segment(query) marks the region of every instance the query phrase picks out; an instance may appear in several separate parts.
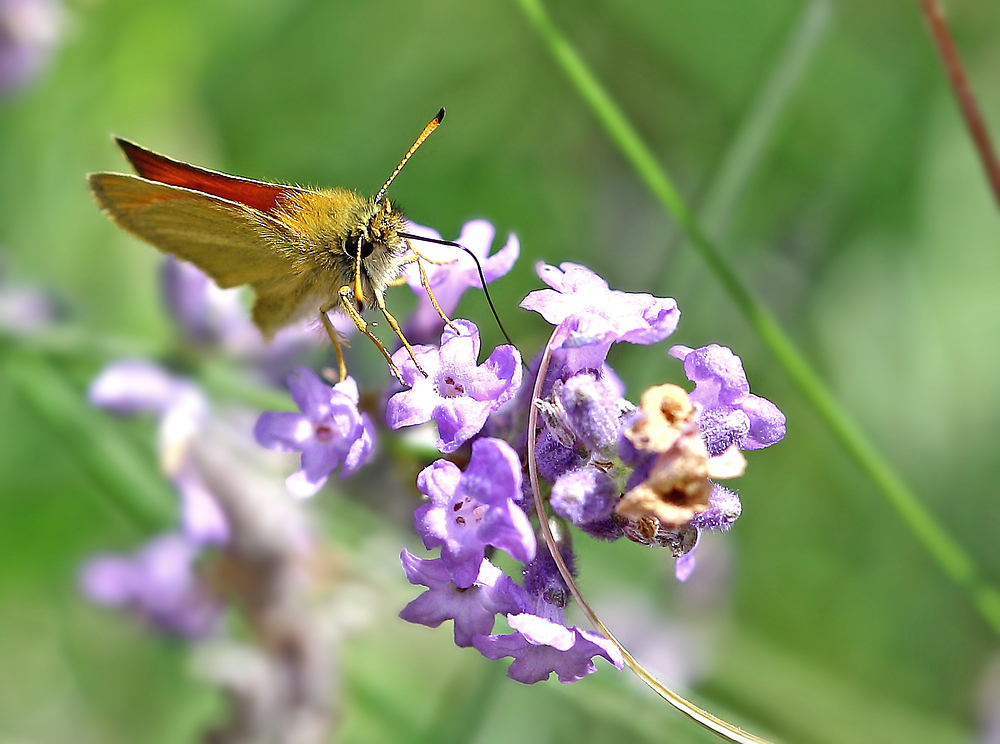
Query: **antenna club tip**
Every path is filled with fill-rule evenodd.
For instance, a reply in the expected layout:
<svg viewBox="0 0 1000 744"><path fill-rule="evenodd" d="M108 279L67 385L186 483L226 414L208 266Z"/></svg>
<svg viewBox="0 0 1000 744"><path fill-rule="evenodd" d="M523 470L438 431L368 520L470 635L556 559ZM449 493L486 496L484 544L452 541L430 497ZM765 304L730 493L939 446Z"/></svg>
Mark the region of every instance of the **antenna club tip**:
<svg viewBox="0 0 1000 744"><path fill-rule="evenodd" d="M444 107L441 107L435 118L435 119L439 125L442 122L445 116L446 110Z"/></svg>

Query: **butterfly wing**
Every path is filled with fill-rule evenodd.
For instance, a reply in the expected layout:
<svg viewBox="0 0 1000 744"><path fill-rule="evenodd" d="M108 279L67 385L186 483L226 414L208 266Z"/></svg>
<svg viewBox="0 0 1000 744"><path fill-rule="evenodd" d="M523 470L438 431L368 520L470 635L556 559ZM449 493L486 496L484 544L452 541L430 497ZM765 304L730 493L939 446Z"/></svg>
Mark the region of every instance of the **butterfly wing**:
<svg viewBox="0 0 1000 744"><path fill-rule="evenodd" d="M122 228L162 250L194 264L210 276L221 288L269 280L294 272L293 262L279 251L276 238L283 233L283 226L268 215L250 206L187 188L157 182L134 176L114 173L95 173L88 176L90 188L100 206Z"/></svg>
<svg viewBox="0 0 1000 744"><path fill-rule="evenodd" d="M211 170L173 159L145 148L121 137L115 137L116 142L138 175L148 180L189 189L245 205L263 213L269 213L280 207L281 202L292 193L305 194L307 190L296 187L253 180Z"/></svg>

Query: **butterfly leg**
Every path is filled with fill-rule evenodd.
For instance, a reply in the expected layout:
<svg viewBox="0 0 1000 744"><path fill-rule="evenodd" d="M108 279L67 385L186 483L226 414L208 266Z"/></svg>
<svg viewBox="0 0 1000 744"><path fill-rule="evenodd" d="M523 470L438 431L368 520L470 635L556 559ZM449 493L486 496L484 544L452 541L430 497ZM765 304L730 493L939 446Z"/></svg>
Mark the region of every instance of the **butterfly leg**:
<svg viewBox="0 0 1000 744"><path fill-rule="evenodd" d="M417 369L424 377L427 377L427 373L422 367L416 357L414 350L404 335L396 319L390 314L386 306L381 292L375 291L375 300L377 306L409 354Z"/></svg>
<svg viewBox="0 0 1000 744"><path fill-rule="evenodd" d="M343 349L344 343L340 337L340 334L333 325L327 314L335 307L333 303L330 303L320 308L319 316L324 328L334 347L338 363L339 381L344 381L347 376L346 364L343 353Z"/></svg>
<svg viewBox="0 0 1000 744"><path fill-rule="evenodd" d="M422 262L426 261L436 265L445 265L454 262L454 259L447 261L437 261L429 258L411 249L415 255L406 259L403 263L404 265L416 263L420 277L421 283L427 295L433 306L446 325L451 325L451 321L440 306L430 286L430 281ZM402 275L391 282L388 286L399 286L408 282L406 277Z"/></svg>
<svg viewBox="0 0 1000 744"><path fill-rule="evenodd" d="M416 262L422 285L430 301L435 309L446 325L450 326L452 323L440 306L431 288L429 279L423 265L422 261L427 260L436 263L414 251L416 258Z"/></svg>
<svg viewBox="0 0 1000 744"><path fill-rule="evenodd" d="M358 330L369 338L378 348L385 358L393 375L404 385L401 374L391 358L391 354L381 341L368 329L368 325L357 309L354 294L354 288L350 285L344 285L339 289L340 305L341 309L351 318ZM393 319L390 323L398 335L402 335ZM413 358L413 353L408 344L404 342ZM426 376L418 362L416 367ZM386 314L387 320L391 317ZM384 303L379 306L384 308Z"/></svg>

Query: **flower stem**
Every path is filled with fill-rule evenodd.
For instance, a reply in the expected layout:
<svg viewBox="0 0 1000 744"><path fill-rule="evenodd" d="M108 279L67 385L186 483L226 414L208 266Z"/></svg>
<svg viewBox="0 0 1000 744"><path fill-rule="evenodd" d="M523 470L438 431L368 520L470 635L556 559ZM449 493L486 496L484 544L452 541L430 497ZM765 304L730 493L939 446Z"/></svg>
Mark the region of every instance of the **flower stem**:
<svg viewBox="0 0 1000 744"><path fill-rule="evenodd" d="M948 534L883 457L835 398L767 309L754 298L704 231L668 175L622 111L589 69L583 59L555 26L538 0L517 0L531 23L583 99L643 182L677 222L745 318L832 432L941 568L951 579L968 592L982 618L994 632L1000 635L1000 592L985 580L971 558L957 541Z"/></svg>
<svg viewBox="0 0 1000 744"><path fill-rule="evenodd" d="M596 629L616 646L629 668L649 687L671 705L697 723L727 741L737 744L771 744L766 740L746 732L696 706L665 686L642 666L617 639L600 620L586 601L558 549L549 524L539 485L535 453L538 407L533 403L539 400L551 357L551 349L558 327L547 343L536 375L529 415L527 445L527 459L529 476L535 508L543 538L563 579L582 610Z"/></svg>
<svg viewBox="0 0 1000 744"><path fill-rule="evenodd" d="M921 8L949 79L951 85L995 199L1000 205L1000 165L985 122L977 103L951 35L941 4L936 0L921 0Z"/></svg>

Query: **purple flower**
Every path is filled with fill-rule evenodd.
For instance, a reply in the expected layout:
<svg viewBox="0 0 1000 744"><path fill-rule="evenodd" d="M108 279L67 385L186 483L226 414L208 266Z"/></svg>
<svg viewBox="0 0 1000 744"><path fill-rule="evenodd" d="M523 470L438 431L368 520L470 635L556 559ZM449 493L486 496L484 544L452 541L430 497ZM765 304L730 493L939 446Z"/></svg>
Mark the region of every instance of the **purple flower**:
<svg viewBox="0 0 1000 744"><path fill-rule="evenodd" d="M643 293L629 293L610 289L603 279L585 267L572 263L562 263L559 268L539 262L536 267L539 276L551 289L532 291L521 303L522 308L538 312L559 329L553 348L561 348L568 357L564 362L571 373L584 369L600 369L611 343L622 341L639 344L651 344L663 340L675 330L680 314L675 301L670 298L659 298Z"/></svg>
<svg viewBox="0 0 1000 744"><path fill-rule="evenodd" d="M246 323L246 312L238 298L239 290L223 290L218 288L207 275L191 263L168 256L162 263L160 276L161 290L167 308L187 338L197 343L217 343L221 330L231 325L238 325L241 319ZM217 291L210 297L213 288Z"/></svg>
<svg viewBox="0 0 1000 744"><path fill-rule="evenodd" d="M736 493L718 484L713 484L713 489L708 502L708 509L695 515L689 523L688 528L694 528L696 532L695 540L686 553L677 557L675 568L675 577L682 582L686 581L694 571L696 564L696 551L703 530L720 531L725 531L729 529L742 513L742 505Z"/></svg>
<svg viewBox="0 0 1000 744"><path fill-rule="evenodd" d="M471 287L482 287L475 263L469 255L457 248L416 241L410 241L420 254L436 261L447 262L440 264L424 263L425 272L433 293L443 312L449 316L454 312L464 291ZM490 283L508 273L519 255L519 244L515 235L511 234L503 248L491 256L488 255L495 233L494 227L486 220L473 220L464 225L457 242L479 257L486 283ZM443 328L443 321L428 297L416 265L410 263L405 270L406 281L418 296L418 306L407 322L405 333L412 343L434 343ZM435 230L410 223L408 229L411 233L437 239L441 237Z"/></svg>
<svg viewBox="0 0 1000 744"><path fill-rule="evenodd" d="M419 473L417 480L418 489L431 501L417 508L414 514L415 527L427 548L442 547L441 558L458 588L468 588L477 580L487 544L503 550L519 561L526 562L534 557L536 546L535 537L526 513L515 503L521 498L521 465L516 453L502 440L484 438L473 442L470 463L464 473L451 461L439 460Z"/></svg>
<svg viewBox="0 0 1000 744"><path fill-rule="evenodd" d="M158 449L161 467L177 488L181 501L181 518L184 534L198 544L223 543L229 538L229 528L226 518L215 498L201 480L189 454L195 437L205 424L208 412L208 402L199 387L189 380L174 376L159 366L145 360L127 360L108 365L92 383L88 393L90 403L122 415L132 415L149 411L159 416Z"/></svg>
<svg viewBox="0 0 1000 744"><path fill-rule="evenodd" d="M624 408L620 390L613 380L586 371L570 377L564 384L554 386L553 393L558 387L558 398L568 424L576 436L590 452L609 454L615 452L619 433L622 427L622 415Z"/></svg>
<svg viewBox="0 0 1000 744"><path fill-rule="evenodd" d="M558 567L549 548L538 551L534 559L525 565L522 576L524 589L523 598L519 610L565 626L565 609L570 599L570 590ZM566 537L557 530L554 536L562 559L571 575L576 576L576 561L572 546Z"/></svg>
<svg viewBox="0 0 1000 744"><path fill-rule="evenodd" d="M63 21L63 8L54 0L0 0L0 95L10 92L27 84L37 76L46 65L62 35Z"/></svg>
<svg viewBox="0 0 1000 744"><path fill-rule="evenodd" d="M482 365L477 366L480 343L478 328L468 320L457 320L442 333L440 350L427 346L415 346L414 351L427 376L422 375L405 349L398 350L393 356L393 361L400 370L404 381L411 388L394 395L388 402L386 416L389 426L394 429L435 419L439 435L437 446L440 451L450 453L481 430L490 414L515 395L522 379L521 359L516 347L500 345Z"/></svg>
<svg viewBox="0 0 1000 744"><path fill-rule="evenodd" d="M185 464L173 479L181 500L181 522L185 536L198 544L225 544L230 536L229 524L224 513L215 496L204 483L196 468L190 464Z"/></svg>
<svg viewBox="0 0 1000 744"><path fill-rule="evenodd" d="M685 582L694 571L696 564L696 550L700 541L700 531L695 540L694 544L688 552L676 558L675 567L675 578L681 582Z"/></svg>
<svg viewBox="0 0 1000 744"><path fill-rule="evenodd" d="M82 568L79 579L81 589L88 598L98 604L129 608L153 626L165 632L191 637L201 636L211 631L219 618L221 607L209 595L192 570L198 553L197 546L180 535L168 534L153 540L138 552L130 556L102 555L91 559Z"/></svg>
<svg viewBox="0 0 1000 744"><path fill-rule="evenodd" d="M530 684L545 680L555 671L561 683L573 683L596 671L594 656L602 656L620 670L624 661L615 645L602 636L576 627L568 628L558 623L527 613L506 615L508 623L515 633L507 635L478 635L473 638L473 645L485 657L494 660L509 656L515 659L508 670L508 676L519 682Z"/></svg>
<svg viewBox="0 0 1000 744"><path fill-rule="evenodd" d="M261 373L264 380L277 384L285 378L295 359L300 359L310 349L325 343L325 335L316 328L314 320L300 322L280 329L270 341L265 341L257 327L251 321L239 288L221 289L207 275L190 263L167 257L162 265L161 286L165 303L186 341L198 348L219 349L232 356L249 362ZM355 330L354 324L344 314L334 313L331 319L338 331L347 336Z"/></svg>
<svg viewBox="0 0 1000 744"><path fill-rule="evenodd" d="M708 509L695 515L689 524L701 530L727 531L741 514L742 508L738 495L734 492L718 484L713 484L713 489L708 502Z"/></svg>
<svg viewBox="0 0 1000 744"><path fill-rule="evenodd" d="M671 355L683 361L686 376L697 385L689 397L703 409L697 418L711 455L718 455L734 442L741 449L747 450L767 447L782 439L785 433L785 417L773 403L750 393L750 388L740 359L729 348L713 344L695 350L685 346L674 346L668 351Z"/></svg>
<svg viewBox="0 0 1000 744"><path fill-rule="evenodd" d="M193 383L173 375L154 363L144 360L125 360L111 364L105 368L91 384L88 395L90 401L93 405L107 409L119 414L128 415L144 412L165 413L181 399L199 397L200 404L189 404L189 408L204 408L207 404Z"/></svg>
<svg viewBox="0 0 1000 744"><path fill-rule="evenodd" d="M539 432L535 450L536 462L539 476L550 482L554 482L564 473L575 468L582 467L586 461L575 448L560 441L550 426L543 426Z"/></svg>
<svg viewBox="0 0 1000 744"><path fill-rule="evenodd" d="M199 387L189 380L175 376L154 363L144 360L125 360L108 365L92 382L88 392L88 398L92 404L120 415L131 415L147 412L156 414L159 420L157 449L162 470L175 481L188 462L191 445L195 437L205 424L209 409L208 401Z"/></svg>
<svg viewBox="0 0 1000 744"><path fill-rule="evenodd" d="M52 324L59 316L59 308L53 297L39 288L1 283L0 288L0 332L21 336L39 332Z"/></svg>
<svg viewBox="0 0 1000 744"><path fill-rule="evenodd" d="M605 519L611 515L621 491L611 477L597 468L590 466L565 473L553 485L550 503L556 513L577 525Z"/></svg>
<svg viewBox="0 0 1000 744"><path fill-rule="evenodd" d="M461 647L471 647L473 636L492 632L496 613L517 613L520 608L517 596L521 590L513 581L487 559L482 560L474 585L460 589L451 578L451 574L441 559L429 560L418 558L405 549L401 555L401 561L408 580L413 584L425 585L429 589L407 605L400 613L400 617L409 622L437 628L444 620L453 620L455 644Z"/></svg>
<svg viewBox="0 0 1000 744"><path fill-rule="evenodd" d="M300 499L312 496L324 485L330 473L341 466L340 478L344 478L353 473L371 457L374 443L374 428L369 417L358 411L358 389L353 379L349 378L331 387L307 367L298 367L287 377L291 396L302 413L280 412L264 412L258 420L253 433L259 444L270 449L302 452L300 469L286 480L287 489Z"/></svg>

